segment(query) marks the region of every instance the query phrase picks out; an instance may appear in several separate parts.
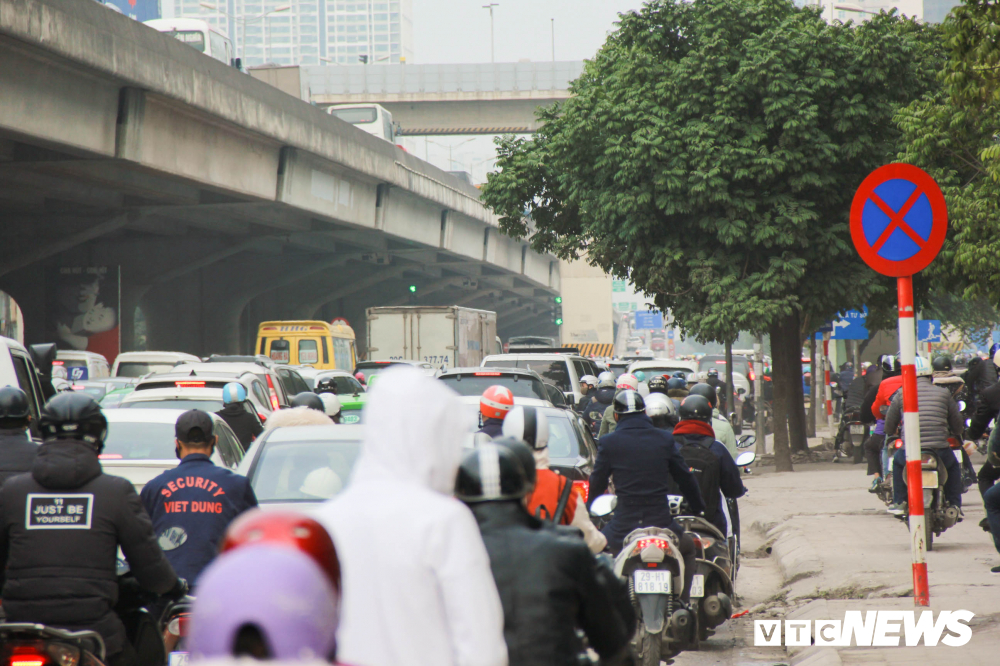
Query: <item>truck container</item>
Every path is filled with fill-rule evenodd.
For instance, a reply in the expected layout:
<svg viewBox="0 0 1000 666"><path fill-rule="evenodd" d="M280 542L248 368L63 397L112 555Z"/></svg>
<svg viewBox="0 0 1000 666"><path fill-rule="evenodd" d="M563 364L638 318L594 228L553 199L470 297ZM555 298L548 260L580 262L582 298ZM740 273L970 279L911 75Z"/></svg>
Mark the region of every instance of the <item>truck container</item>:
<svg viewBox="0 0 1000 666"><path fill-rule="evenodd" d="M397 306L393 307L375 307L366 309L368 353L369 360L395 360L428 362L442 369L479 366L484 357L497 351L497 321L495 312L455 306Z"/></svg>

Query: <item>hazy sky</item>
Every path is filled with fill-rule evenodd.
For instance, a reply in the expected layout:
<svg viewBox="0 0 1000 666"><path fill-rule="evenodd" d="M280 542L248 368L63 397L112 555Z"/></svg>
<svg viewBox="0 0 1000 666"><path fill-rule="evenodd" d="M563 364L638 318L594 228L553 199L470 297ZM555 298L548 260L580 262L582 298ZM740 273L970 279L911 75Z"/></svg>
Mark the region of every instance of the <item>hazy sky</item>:
<svg viewBox="0 0 1000 666"><path fill-rule="evenodd" d="M493 8L496 62L516 62L521 59L548 61L552 58L551 19L555 19L555 54L557 60L579 60L592 57L616 22L618 13L642 6L640 0L495 0L499 5ZM482 7L490 0L413 0L415 62L425 64L450 63L488 63L490 59L490 12Z"/></svg>

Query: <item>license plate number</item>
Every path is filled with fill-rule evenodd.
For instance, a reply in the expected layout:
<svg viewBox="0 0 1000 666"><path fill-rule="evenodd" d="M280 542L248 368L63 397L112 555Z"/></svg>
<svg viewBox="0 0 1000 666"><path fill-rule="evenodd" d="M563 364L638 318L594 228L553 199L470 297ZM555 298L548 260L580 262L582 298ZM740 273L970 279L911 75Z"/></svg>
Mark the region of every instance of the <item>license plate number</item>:
<svg viewBox="0 0 1000 666"><path fill-rule="evenodd" d="M671 571L656 571L638 570L634 572L634 588L636 594L671 594L672 576Z"/></svg>
<svg viewBox="0 0 1000 666"><path fill-rule="evenodd" d="M277 363L288 363L290 359L290 351L276 351L272 350L270 354L271 360Z"/></svg>
<svg viewBox="0 0 1000 666"><path fill-rule="evenodd" d="M937 472L932 470L930 471L924 470L922 473L922 484L924 489L933 489L938 487L938 477Z"/></svg>
<svg viewBox="0 0 1000 666"><path fill-rule="evenodd" d="M699 598L704 596L704 574L695 574L692 580L690 596Z"/></svg>
<svg viewBox="0 0 1000 666"><path fill-rule="evenodd" d="M169 656L168 666L186 666L189 662L189 652L171 652Z"/></svg>
<svg viewBox="0 0 1000 666"><path fill-rule="evenodd" d="M355 424L360 422L361 418L360 414L356 413L343 413L342 416L342 424Z"/></svg>
<svg viewBox="0 0 1000 666"><path fill-rule="evenodd" d="M853 434L862 435L864 434L864 425L858 424L851 424L850 427L850 432L853 436Z"/></svg>

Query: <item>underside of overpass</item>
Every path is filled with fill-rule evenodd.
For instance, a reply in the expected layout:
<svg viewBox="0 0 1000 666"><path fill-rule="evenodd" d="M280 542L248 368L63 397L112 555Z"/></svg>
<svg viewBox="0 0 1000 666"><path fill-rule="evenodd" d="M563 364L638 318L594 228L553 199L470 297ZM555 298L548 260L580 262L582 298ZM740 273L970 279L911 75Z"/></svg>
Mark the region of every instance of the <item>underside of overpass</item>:
<svg viewBox="0 0 1000 666"><path fill-rule="evenodd" d="M27 343L83 337L107 327L109 315L120 323L122 349L169 349L200 354L250 352L260 320L346 317L364 348L364 308L380 305L455 303L497 311L501 338L520 333L555 334L548 309L559 286L558 262L499 234L473 189L402 151L101 6L69 0L0 0L0 214L5 242L0 251L0 285L23 309ZM105 306L96 318L81 307L96 302ZM86 271L104 267L99 281ZM136 330L137 312L146 332Z"/></svg>

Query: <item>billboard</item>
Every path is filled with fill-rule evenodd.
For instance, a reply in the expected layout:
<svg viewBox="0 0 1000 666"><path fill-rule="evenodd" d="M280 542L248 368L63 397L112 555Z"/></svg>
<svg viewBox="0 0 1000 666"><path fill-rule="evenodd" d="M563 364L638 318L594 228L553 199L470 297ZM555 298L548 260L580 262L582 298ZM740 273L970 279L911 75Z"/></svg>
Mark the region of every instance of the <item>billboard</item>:
<svg viewBox="0 0 1000 666"><path fill-rule="evenodd" d="M56 341L59 349L89 351L101 354L112 364L120 350L119 312L120 308L120 273L118 266L85 267L62 267L56 270L48 310L49 334L47 339Z"/></svg>
<svg viewBox="0 0 1000 666"><path fill-rule="evenodd" d="M97 0L103 4L124 14L138 21L144 21L161 18L161 0Z"/></svg>

